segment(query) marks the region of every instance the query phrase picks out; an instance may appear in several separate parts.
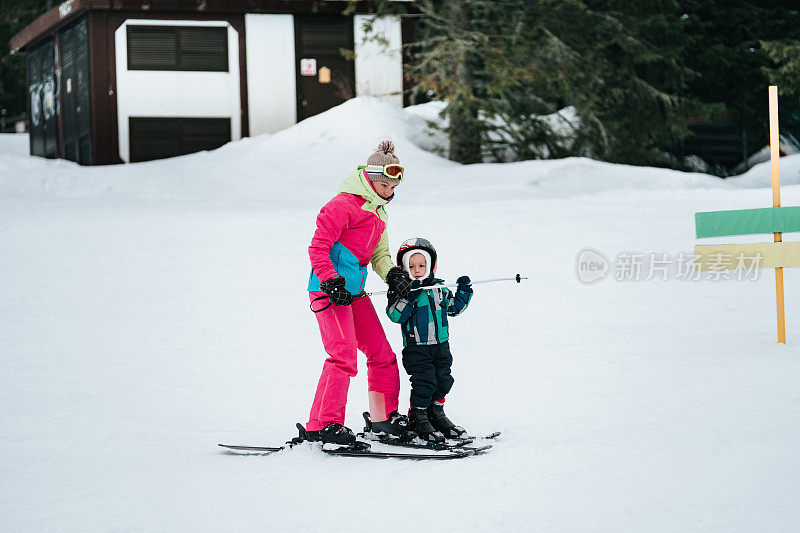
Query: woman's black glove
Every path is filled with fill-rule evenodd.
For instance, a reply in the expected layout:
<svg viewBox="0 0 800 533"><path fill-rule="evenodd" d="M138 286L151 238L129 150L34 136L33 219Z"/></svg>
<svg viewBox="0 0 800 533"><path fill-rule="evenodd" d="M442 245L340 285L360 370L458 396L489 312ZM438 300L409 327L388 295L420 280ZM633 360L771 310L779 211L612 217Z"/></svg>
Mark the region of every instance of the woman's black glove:
<svg viewBox="0 0 800 533"><path fill-rule="evenodd" d="M473 292L470 278L467 276L462 276L457 279L457 290L469 293Z"/></svg>
<svg viewBox="0 0 800 533"><path fill-rule="evenodd" d="M407 299L411 286L411 279L403 268L396 265L389 270L386 277L386 281L389 287L389 296L395 298L400 298Z"/></svg>
<svg viewBox="0 0 800 533"><path fill-rule="evenodd" d="M327 294L331 303L338 306L346 306L352 304L353 300L353 296L345 287L346 282L344 277L334 277L320 283L320 290Z"/></svg>

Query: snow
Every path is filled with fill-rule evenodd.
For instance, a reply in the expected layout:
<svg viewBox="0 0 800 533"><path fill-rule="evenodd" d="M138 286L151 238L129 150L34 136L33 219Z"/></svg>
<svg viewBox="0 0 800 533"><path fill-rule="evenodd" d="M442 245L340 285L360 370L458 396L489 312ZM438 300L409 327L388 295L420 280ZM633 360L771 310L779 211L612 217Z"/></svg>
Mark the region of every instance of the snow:
<svg viewBox="0 0 800 533"><path fill-rule="evenodd" d="M408 107L404 110L405 114L423 119L429 127L413 137L415 144L426 150L446 157L449 151L449 140L443 130L447 128L450 119L442 115L447 105L447 101L436 100ZM544 123L551 128L553 133L562 137L561 145L567 147L571 146L574 140L574 134L580 123L580 119L574 106L569 106L551 114L540 116ZM510 140L508 134L502 130L509 127L500 117L493 116L486 119L488 123L501 129L488 134L490 140L497 142ZM514 160L514 155L508 150L503 150L503 156L510 160ZM485 154L483 160L491 163L496 160L494 155ZM542 147L541 152L548 153L547 147Z"/></svg>
<svg viewBox="0 0 800 533"><path fill-rule="evenodd" d="M29 152L29 138L28 134L0 134L0 153L7 154L21 155L26 156Z"/></svg>
<svg viewBox="0 0 800 533"><path fill-rule="evenodd" d="M463 530L558 531L796 531L800 525L796 496L800 487L800 395L797 391L800 277L795 269L785 270L788 346L776 344L773 272L764 270L756 281L618 281L613 277L588 286L577 280L575 258L587 246L612 259L621 252L692 253L695 212L771 206L768 162L735 179L574 159L463 166L442 159L417 145L425 136L425 117L359 98L276 134L247 139L210 152L150 163L91 168L25 156L24 143L0 141L0 406L3 530L315 531L336 526L355 531ZM266 457L221 453L216 443L275 445L294 436L294 422L306 420L324 355L304 288L308 277L307 247L319 206L333 195L342 177L388 135L409 172L389 207L391 248L413 235L429 237L440 253L440 274L451 281L463 272L475 279L527 275L528 281L478 286L470 308L451 323L455 385L446 405L451 418L473 432L504 432L487 455L454 461L420 462L329 457L304 447ZM800 155L781 159L783 205L800 205ZM357 430L367 403L364 357L351 386L347 424ZM398 354L402 345L398 327L382 317L387 335ZM407 406L409 386L401 369L401 406ZM372 273L367 290L385 287Z"/></svg>

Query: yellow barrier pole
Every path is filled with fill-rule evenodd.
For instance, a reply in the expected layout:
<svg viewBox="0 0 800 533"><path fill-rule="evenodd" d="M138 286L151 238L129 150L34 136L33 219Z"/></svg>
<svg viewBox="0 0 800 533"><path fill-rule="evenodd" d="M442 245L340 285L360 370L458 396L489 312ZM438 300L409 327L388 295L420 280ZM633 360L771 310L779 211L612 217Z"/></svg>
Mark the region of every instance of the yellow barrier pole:
<svg viewBox="0 0 800 533"><path fill-rule="evenodd" d="M772 177L773 207L780 207L780 174L779 167L780 147L778 119L778 95L777 86L769 86L770 153ZM783 268L778 266L775 271L777 317L778 335L778 342L786 344L784 295L783 276ZM782 233L774 233L774 242L782 242Z"/></svg>

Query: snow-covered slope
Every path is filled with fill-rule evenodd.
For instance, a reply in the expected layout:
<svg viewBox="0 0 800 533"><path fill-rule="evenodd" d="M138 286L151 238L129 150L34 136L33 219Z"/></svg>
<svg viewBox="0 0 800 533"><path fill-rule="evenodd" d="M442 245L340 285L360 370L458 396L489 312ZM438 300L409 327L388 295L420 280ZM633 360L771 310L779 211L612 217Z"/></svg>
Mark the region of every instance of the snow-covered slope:
<svg viewBox="0 0 800 533"><path fill-rule="evenodd" d="M586 286L576 279L576 255L589 246L612 260L621 252L690 253L694 242L694 211L770 206L769 178L768 165L755 168L746 182L576 159L462 167L417 147L425 120L369 100L354 100L278 134L241 141L213 152L136 165L91 168L27 157L14 150L0 154L0 423L2 495L0 529L7 531L267 531L341 529L356 531L796 531L800 526L796 495L800 489L799 321L800 277L794 269L785 271L789 346L775 345L773 273L765 270L757 281L616 281L614 277ZM441 463L335 458L301 448L267 457L230 455L218 451L217 442L276 444L292 436L295 421L305 421L324 356L315 320L307 305L308 245L319 206L332 196L342 176L386 136L392 137L409 172L389 207L391 248L412 235L429 237L440 252L440 274L449 280L465 272L475 280L524 273L527 282L478 286L470 308L451 323L455 384L447 403L450 417L473 432L504 431L488 455ZM346 423L357 430L367 401L364 360L352 385ZM782 159L783 182L798 183L799 158ZM783 189L784 205L800 205L800 187L790 184ZM382 319L396 352L402 347L398 327ZM401 405L407 405L409 386L402 377ZM383 288L372 273L367 288Z"/></svg>

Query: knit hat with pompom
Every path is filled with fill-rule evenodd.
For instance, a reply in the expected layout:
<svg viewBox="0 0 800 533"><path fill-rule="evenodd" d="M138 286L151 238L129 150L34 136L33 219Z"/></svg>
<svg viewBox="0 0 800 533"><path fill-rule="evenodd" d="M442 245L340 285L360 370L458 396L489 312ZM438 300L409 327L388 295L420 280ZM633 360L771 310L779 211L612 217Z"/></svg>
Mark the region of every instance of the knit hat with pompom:
<svg viewBox="0 0 800 533"><path fill-rule="evenodd" d="M391 140L383 140L378 146L376 151L367 158L367 165L373 165L382 166L393 163L400 164L398 157L394 154L395 146ZM373 173L368 171L367 176L370 181L381 181L389 183L399 183L399 179L392 178L387 176L382 173Z"/></svg>

